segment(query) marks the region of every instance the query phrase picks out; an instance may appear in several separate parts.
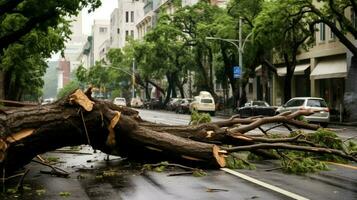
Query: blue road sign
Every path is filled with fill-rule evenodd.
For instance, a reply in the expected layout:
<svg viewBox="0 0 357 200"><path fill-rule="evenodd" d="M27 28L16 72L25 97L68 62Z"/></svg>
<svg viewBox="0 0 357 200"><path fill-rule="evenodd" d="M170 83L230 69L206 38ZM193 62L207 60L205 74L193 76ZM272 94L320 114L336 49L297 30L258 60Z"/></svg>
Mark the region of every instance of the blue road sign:
<svg viewBox="0 0 357 200"><path fill-rule="evenodd" d="M234 66L233 69L233 74L234 78L240 78L241 76L241 68L238 66Z"/></svg>

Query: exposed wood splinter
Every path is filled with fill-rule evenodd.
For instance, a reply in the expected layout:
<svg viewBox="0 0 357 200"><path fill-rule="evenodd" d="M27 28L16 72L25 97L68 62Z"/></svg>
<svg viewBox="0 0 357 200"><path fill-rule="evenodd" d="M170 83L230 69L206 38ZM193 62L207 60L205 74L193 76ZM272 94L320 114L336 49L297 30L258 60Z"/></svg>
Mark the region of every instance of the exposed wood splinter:
<svg viewBox="0 0 357 200"><path fill-rule="evenodd" d="M115 111L116 113L114 117L112 119L108 127L109 135L108 133L107 144L109 146L115 146L116 143L115 138L115 133L114 129L118 122L119 122L121 115L121 113L117 111Z"/></svg>
<svg viewBox="0 0 357 200"><path fill-rule="evenodd" d="M74 93L69 96L70 97L69 99L70 103L74 104L75 103L79 105L87 111L92 111L94 103L94 102L90 100L82 90L78 89L74 92Z"/></svg>

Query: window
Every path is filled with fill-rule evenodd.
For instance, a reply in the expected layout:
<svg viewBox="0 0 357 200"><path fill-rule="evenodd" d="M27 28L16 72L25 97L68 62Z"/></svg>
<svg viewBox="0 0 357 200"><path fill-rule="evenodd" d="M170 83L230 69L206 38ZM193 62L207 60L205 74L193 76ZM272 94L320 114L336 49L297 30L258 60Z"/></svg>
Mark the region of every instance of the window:
<svg viewBox="0 0 357 200"><path fill-rule="evenodd" d="M127 29L125 32L125 40L128 40L129 35L129 31Z"/></svg>
<svg viewBox="0 0 357 200"><path fill-rule="evenodd" d="M120 34L120 30L121 29L117 28L117 34Z"/></svg>
<svg viewBox="0 0 357 200"><path fill-rule="evenodd" d="M126 13L125 17L126 21L127 24L129 21L129 12L128 11L124 12Z"/></svg>
<svg viewBox="0 0 357 200"><path fill-rule="evenodd" d="M134 22L134 11L131 11L131 22Z"/></svg>
<svg viewBox="0 0 357 200"><path fill-rule="evenodd" d="M327 105L325 101L324 100L316 99L309 99L307 102L307 106L312 107L327 107Z"/></svg>
<svg viewBox="0 0 357 200"><path fill-rule="evenodd" d="M304 104L305 100L301 99L294 99L289 101L285 104L284 108L285 107L293 107L302 106Z"/></svg>
<svg viewBox="0 0 357 200"><path fill-rule="evenodd" d="M100 27L99 30L100 33L106 33L107 32L107 28L105 27Z"/></svg>
<svg viewBox="0 0 357 200"><path fill-rule="evenodd" d="M131 37L134 37L134 31L132 29L130 33Z"/></svg>
<svg viewBox="0 0 357 200"><path fill-rule="evenodd" d="M332 40L336 39L336 37L331 28L330 29L330 39ZM336 20L334 20L333 23L336 27Z"/></svg>
<svg viewBox="0 0 357 200"><path fill-rule="evenodd" d="M320 34L320 41L325 41L326 37L325 39L325 24L324 23L320 23L320 30L319 28Z"/></svg>
<svg viewBox="0 0 357 200"><path fill-rule="evenodd" d="M212 99L201 99L201 103L213 103Z"/></svg>

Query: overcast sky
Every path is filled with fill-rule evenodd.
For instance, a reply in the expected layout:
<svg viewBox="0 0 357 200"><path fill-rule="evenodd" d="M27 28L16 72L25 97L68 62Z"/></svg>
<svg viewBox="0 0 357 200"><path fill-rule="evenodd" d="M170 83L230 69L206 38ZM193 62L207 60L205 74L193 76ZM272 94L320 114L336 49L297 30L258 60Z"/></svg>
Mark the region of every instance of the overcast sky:
<svg viewBox="0 0 357 200"><path fill-rule="evenodd" d="M94 19L103 19L110 20L110 16L112 12L116 7L117 9L118 1L119 0L102 0L102 6L96 9L94 13L92 13L88 14L87 9L83 11L83 33L87 35L89 35L91 32L91 28Z"/></svg>

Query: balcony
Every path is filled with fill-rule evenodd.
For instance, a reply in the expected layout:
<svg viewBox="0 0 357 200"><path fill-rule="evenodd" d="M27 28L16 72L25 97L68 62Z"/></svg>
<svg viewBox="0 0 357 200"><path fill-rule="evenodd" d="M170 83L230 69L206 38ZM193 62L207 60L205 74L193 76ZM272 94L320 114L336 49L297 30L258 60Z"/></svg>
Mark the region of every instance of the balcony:
<svg viewBox="0 0 357 200"><path fill-rule="evenodd" d="M151 11L153 10L153 1L152 0L148 0L146 4L144 6L144 14L146 14Z"/></svg>

